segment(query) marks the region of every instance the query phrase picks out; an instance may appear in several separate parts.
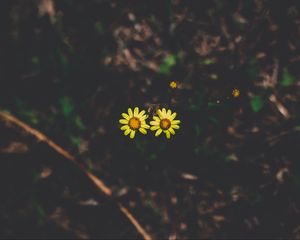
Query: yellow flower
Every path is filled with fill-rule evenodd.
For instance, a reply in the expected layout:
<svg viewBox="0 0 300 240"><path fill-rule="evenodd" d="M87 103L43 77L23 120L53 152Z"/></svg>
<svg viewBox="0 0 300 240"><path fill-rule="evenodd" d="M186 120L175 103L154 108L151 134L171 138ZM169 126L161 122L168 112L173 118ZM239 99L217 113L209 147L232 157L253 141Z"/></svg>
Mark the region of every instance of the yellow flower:
<svg viewBox="0 0 300 240"><path fill-rule="evenodd" d="M173 89L177 88L177 83L174 81L173 81L169 83L169 86Z"/></svg>
<svg viewBox="0 0 300 240"><path fill-rule="evenodd" d="M120 119L119 122L120 123L124 125L120 128L123 132L124 131L125 136L129 135L130 133L130 138L134 138L136 131L139 130L142 134L146 134L147 133L146 129L149 129L150 126L146 124L146 118L148 118L148 115L145 114L145 110L143 110L139 112L139 108L137 107L135 107L133 112L131 108L128 108L128 114L124 113L122 113L122 115L123 119Z"/></svg>
<svg viewBox="0 0 300 240"><path fill-rule="evenodd" d="M172 113L171 110L163 108L162 110L158 109L157 112L158 116L153 116L153 121L150 122L151 126L150 130L155 131L156 131L155 136L159 136L163 131L165 133L167 138L169 139L171 137L171 133L173 136L175 133L174 129L178 129L180 128L178 124L180 124L180 120L174 120L177 114L176 112Z"/></svg>
<svg viewBox="0 0 300 240"><path fill-rule="evenodd" d="M232 90L232 96L235 97L239 97L240 96L240 92L239 89L235 88Z"/></svg>

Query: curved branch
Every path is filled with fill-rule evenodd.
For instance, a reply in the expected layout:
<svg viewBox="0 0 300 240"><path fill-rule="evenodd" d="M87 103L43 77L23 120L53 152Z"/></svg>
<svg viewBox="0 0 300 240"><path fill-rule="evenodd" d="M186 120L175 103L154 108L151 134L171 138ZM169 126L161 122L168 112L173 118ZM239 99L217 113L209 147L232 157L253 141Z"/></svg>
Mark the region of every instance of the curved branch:
<svg viewBox="0 0 300 240"><path fill-rule="evenodd" d="M81 165L77 161L75 157L58 145L45 135L39 131L31 127L17 118L10 114L6 112L0 111L0 119L7 123L12 124L20 128L37 139L37 141L44 142L51 148L66 159L73 162L77 166L81 169L97 188L107 196L110 197L112 196L112 191L100 178L89 172ZM145 240L150 240L152 239L148 233L144 229L134 216L130 212L129 210L120 203L118 203L119 210L122 212L133 225L138 233L140 233Z"/></svg>

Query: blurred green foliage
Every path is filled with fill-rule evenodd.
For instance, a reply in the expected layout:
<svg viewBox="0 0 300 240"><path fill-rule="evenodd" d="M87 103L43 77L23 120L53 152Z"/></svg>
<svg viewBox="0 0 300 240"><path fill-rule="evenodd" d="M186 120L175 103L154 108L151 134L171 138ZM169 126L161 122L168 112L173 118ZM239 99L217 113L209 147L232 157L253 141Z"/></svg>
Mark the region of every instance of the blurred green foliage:
<svg viewBox="0 0 300 240"><path fill-rule="evenodd" d="M160 65L159 72L162 74L166 74L166 75L170 74L171 70L176 64L176 56L172 54L168 56L164 59L164 60L162 64Z"/></svg>
<svg viewBox="0 0 300 240"><path fill-rule="evenodd" d="M250 105L251 103L251 107L254 112L258 112L263 108L264 104L263 100L261 96L254 96L251 100Z"/></svg>
<svg viewBox="0 0 300 240"><path fill-rule="evenodd" d="M34 125L37 125L40 121L38 112L33 109L32 108L32 107L27 105L24 101L19 98L16 98L15 103L16 101L16 106L18 114L25 118L25 120Z"/></svg>
<svg viewBox="0 0 300 240"><path fill-rule="evenodd" d="M290 74L287 68L284 68L283 71L282 78L280 84L281 82L281 85L286 87L291 85L295 83L296 80L294 76Z"/></svg>
<svg viewBox="0 0 300 240"><path fill-rule="evenodd" d="M257 78L259 71L259 65L257 60L255 56L254 56L250 58L247 64L248 65L247 68L247 73L249 77L249 78L253 80Z"/></svg>
<svg viewBox="0 0 300 240"><path fill-rule="evenodd" d="M82 121L81 118L76 111L74 102L73 101L70 97L64 96L59 99L61 112L65 118L65 120L67 123L66 127L64 131L66 135L69 139L72 145L76 147L77 148L79 148L81 141L81 136L80 136L86 128L86 127Z"/></svg>
<svg viewBox="0 0 300 240"><path fill-rule="evenodd" d="M211 65L216 63L216 59L214 58L206 58L203 60L203 64L206 65Z"/></svg>
<svg viewBox="0 0 300 240"><path fill-rule="evenodd" d="M63 114L66 118L70 117L74 112L74 108L75 109L74 105L72 101L69 97L65 96L60 98L60 104L61 110Z"/></svg>

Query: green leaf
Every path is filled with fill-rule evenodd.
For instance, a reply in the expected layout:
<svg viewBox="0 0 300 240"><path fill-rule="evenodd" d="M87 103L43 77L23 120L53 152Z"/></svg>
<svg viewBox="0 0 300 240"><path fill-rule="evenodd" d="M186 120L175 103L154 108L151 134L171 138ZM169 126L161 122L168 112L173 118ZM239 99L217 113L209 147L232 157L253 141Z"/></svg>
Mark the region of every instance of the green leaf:
<svg viewBox="0 0 300 240"><path fill-rule="evenodd" d="M263 107L264 103L261 97L259 96L255 96L255 97L251 99L251 107L254 112L259 112Z"/></svg>
<svg viewBox="0 0 300 240"><path fill-rule="evenodd" d="M16 104L18 111L19 114L23 116L26 120L30 121L31 124L38 124L39 122L39 117L37 112L27 106L21 99L17 98L16 99Z"/></svg>
<svg viewBox="0 0 300 240"><path fill-rule="evenodd" d="M166 74L169 74L171 72L171 68L175 65L176 65L176 56L174 55L170 55L166 57L161 65L160 64L159 71L160 73L168 75Z"/></svg>
<svg viewBox="0 0 300 240"><path fill-rule="evenodd" d="M295 81L296 80L294 76L290 74L286 68L283 69L283 74L281 82L282 87L283 86L288 86L292 85Z"/></svg>
<svg viewBox="0 0 300 240"><path fill-rule="evenodd" d="M88 171L92 172L92 170L93 172L95 168L93 162L92 163L91 159L87 159L86 163L87 165Z"/></svg>
<svg viewBox="0 0 300 240"><path fill-rule="evenodd" d="M211 65L216 63L216 59L212 58L207 58L203 60L203 64L207 65Z"/></svg>
<svg viewBox="0 0 300 240"><path fill-rule="evenodd" d="M70 98L65 96L60 99L60 104L62 112L65 117L69 117L74 111L74 106L71 99Z"/></svg>
<svg viewBox="0 0 300 240"><path fill-rule="evenodd" d="M238 159L236 155L236 154L233 153L228 155L225 157L225 162L239 161L238 160Z"/></svg>
<svg viewBox="0 0 300 240"><path fill-rule="evenodd" d="M70 136L70 140L71 142L75 147L79 148L79 147L81 143L81 137L77 136Z"/></svg>
<svg viewBox="0 0 300 240"><path fill-rule="evenodd" d="M176 63L176 56L174 55L170 55L168 56L164 59L164 63L171 67L175 65Z"/></svg>
<svg viewBox="0 0 300 240"><path fill-rule="evenodd" d="M46 219L47 215L43 207L39 202L35 194L34 193L31 199L31 204L32 208L34 211L36 218L37 222L39 225L44 224Z"/></svg>
<svg viewBox="0 0 300 240"><path fill-rule="evenodd" d="M159 68L159 72L162 74L166 74L166 75L170 73L170 67L166 64L161 64Z"/></svg>
<svg viewBox="0 0 300 240"><path fill-rule="evenodd" d="M185 56L185 52L183 51L179 51L177 54L177 59L182 63L184 60Z"/></svg>
<svg viewBox="0 0 300 240"><path fill-rule="evenodd" d="M259 66L256 58L254 57L252 57L249 61L247 65L247 70L246 70L249 77L249 78L254 79L256 78L259 72Z"/></svg>
<svg viewBox="0 0 300 240"><path fill-rule="evenodd" d="M77 128L81 130L85 130L86 128L81 119L80 116L77 115L75 118L75 124Z"/></svg>
<svg viewBox="0 0 300 240"><path fill-rule="evenodd" d="M203 128L202 128L197 124L196 123L195 128L196 136L200 136L202 134L203 130Z"/></svg>
<svg viewBox="0 0 300 240"><path fill-rule="evenodd" d="M22 114L23 115L28 118L29 121L33 124L38 124L39 122L38 114L35 111L31 110L27 109L29 110L25 110L21 112Z"/></svg>

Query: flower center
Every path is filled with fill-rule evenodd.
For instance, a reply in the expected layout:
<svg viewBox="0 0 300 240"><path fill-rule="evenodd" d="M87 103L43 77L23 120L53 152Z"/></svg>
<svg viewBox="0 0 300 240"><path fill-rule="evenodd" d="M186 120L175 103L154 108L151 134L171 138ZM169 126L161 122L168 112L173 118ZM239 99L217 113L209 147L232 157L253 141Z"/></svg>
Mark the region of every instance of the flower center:
<svg viewBox="0 0 300 240"><path fill-rule="evenodd" d="M129 127L134 130L138 129L140 127L141 123L139 119L135 117L134 117L130 119L128 125L129 123Z"/></svg>
<svg viewBox="0 0 300 240"><path fill-rule="evenodd" d="M160 126L163 130L167 130L171 125L171 124L170 120L165 118L166 119L162 119L160 122Z"/></svg>

